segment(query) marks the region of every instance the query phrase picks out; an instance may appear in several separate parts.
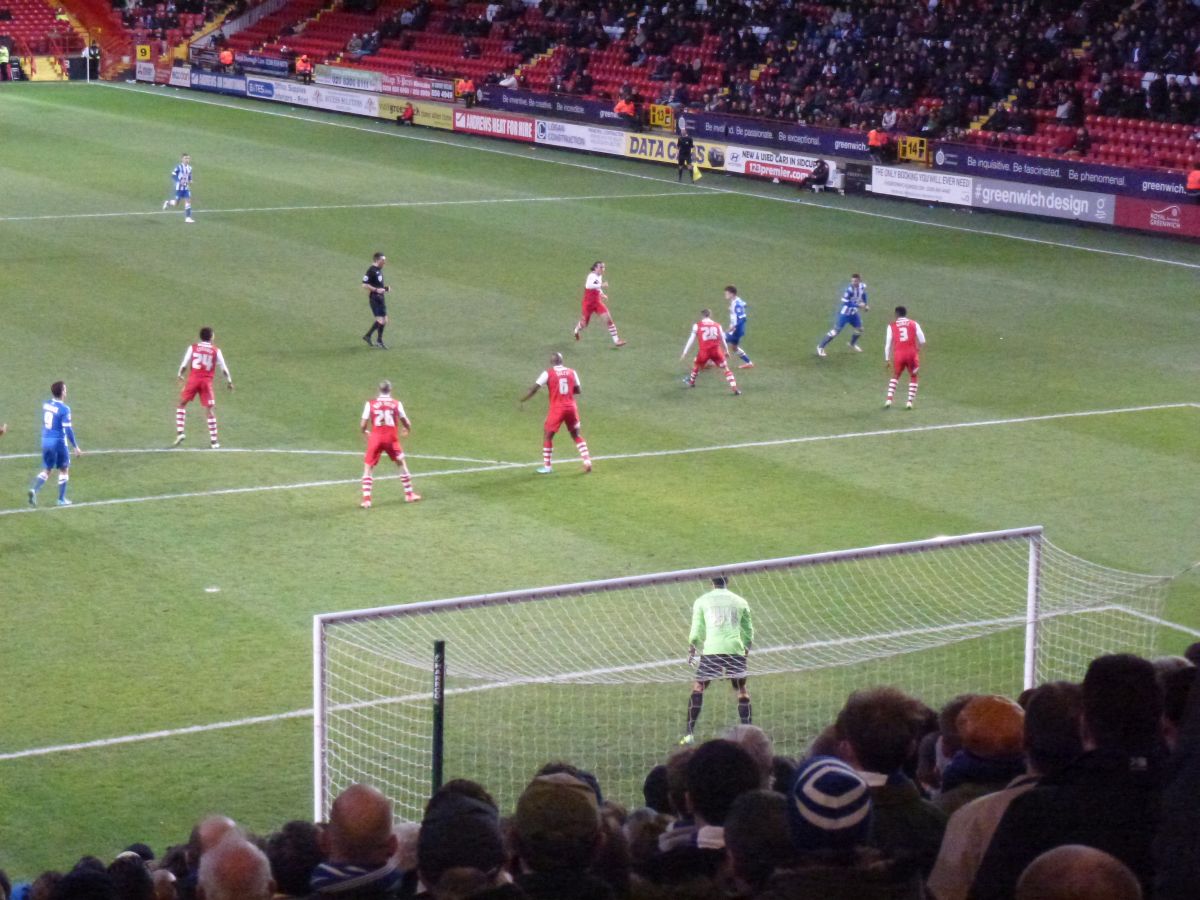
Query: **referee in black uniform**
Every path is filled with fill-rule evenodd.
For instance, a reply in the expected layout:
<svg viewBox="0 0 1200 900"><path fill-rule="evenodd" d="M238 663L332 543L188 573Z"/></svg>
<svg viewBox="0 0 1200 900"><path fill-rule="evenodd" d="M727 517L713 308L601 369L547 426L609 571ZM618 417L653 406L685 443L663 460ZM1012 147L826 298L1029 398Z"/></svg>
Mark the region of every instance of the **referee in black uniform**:
<svg viewBox="0 0 1200 900"><path fill-rule="evenodd" d="M388 349L383 340L384 329L388 322L388 318L385 295L390 291L390 287L385 284L382 271L387 257L379 251L373 255L373 262L362 278L362 287L368 292L371 310L375 321L362 339L368 346L372 346L372 334L378 333L377 346L382 349Z"/></svg>
<svg viewBox="0 0 1200 900"><path fill-rule="evenodd" d="M681 129L677 142L677 162L678 166L677 181L681 181L685 170L691 170L694 145L692 137L687 134L686 130Z"/></svg>

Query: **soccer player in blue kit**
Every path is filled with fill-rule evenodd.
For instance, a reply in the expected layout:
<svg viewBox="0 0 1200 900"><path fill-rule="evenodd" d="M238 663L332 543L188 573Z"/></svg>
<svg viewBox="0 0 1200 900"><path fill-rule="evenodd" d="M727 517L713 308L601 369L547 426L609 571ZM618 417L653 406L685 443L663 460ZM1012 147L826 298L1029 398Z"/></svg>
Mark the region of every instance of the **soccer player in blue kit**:
<svg viewBox="0 0 1200 900"><path fill-rule="evenodd" d="M725 298L729 304L730 326L730 331L725 334L725 339L730 352L735 353L741 358L742 362L738 368L745 369L754 368L754 364L744 350L739 345L745 333L747 317L747 304L739 295L737 289L734 285L727 285L724 290Z"/></svg>
<svg viewBox="0 0 1200 900"><path fill-rule="evenodd" d="M857 344L863 333L862 319L859 313L869 311L866 283L862 282L859 273L851 275L850 283L845 290L839 306L834 326L821 341L817 347L817 354L821 357L827 356L825 348L840 332L847 324L854 328L850 341L850 347L857 352L862 352L862 348Z"/></svg>
<svg viewBox="0 0 1200 900"><path fill-rule="evenodd" d="M57 380L51 387L52 398L42 405L42 449L43 467L34 480L28 492L30 506L37 506L37 494L48 479L51 469L58 469L59 506L68 506L72 503L66 497L70 459L69 444L77 457L82 454L73 430L70 407L65 403L66 383Z"/></svg>
<svg viewBox="0 0 1200 900"><path fill-rule="evenodd" d="M190 155L183 153L180 163L172 170L172 177L175 187L175 197L164 201L162 208L175 207L180 200L184 201L185 223L193 223L190 187L192 180L192 168Z"/></svg>

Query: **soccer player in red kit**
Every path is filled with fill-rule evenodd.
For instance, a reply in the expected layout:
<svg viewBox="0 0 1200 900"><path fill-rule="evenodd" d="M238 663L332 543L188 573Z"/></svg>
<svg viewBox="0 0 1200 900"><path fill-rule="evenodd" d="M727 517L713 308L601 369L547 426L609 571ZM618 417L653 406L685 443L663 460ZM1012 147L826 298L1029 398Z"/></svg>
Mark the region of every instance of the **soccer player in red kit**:
<svg viewBox="0 0 1200 900"><path fill-rule="evenodd" d="M575 396L582 393L577 373L563 364L563 354L555 352L551 355L549 368L542 372L529 390L520 400L522 404L529 399L543 386L547 386L549 394L549 407L544 426L543 465L536 470L540 474L549 474L552 470L553 439L560 427L565 425L576 444L583 463L584 472L591 472L592 464L587 444L581 433L579 416Z"/></svg>
<svg viewBox="0 0 1200 900"><path fill-rule="evenodd" d="M384 453L398 465L406 502L418 502L422 497L414 492L410 473L407 467L399 436L408 436L411 430L411 422L406 416L403 405L391 396L392 384L385 380L379 386L379 396L365 403L360 428L367 441L362 482L362 508L368 509L372 506L373 470ZM398 423L401 429L400 435L396 434Z"/></svg>
<svg viewBox="0 0 1200 900"><path fill-rule="evenodd" d="M684 359L692 346L693 341L698 341L698 350L691 373L683 382L689 387L694 387L697 375L702 368L710 364L721 367L733 394L740 395L735 378L727 363L726 356L726 342L724 332L721 326L711 318L711 310L705 308L701 313L701 319L693 327L679 359Z"/></svg>
<svg viewBox="0 0 1200 900"><path fill-rule="evenodd" d="M173 445L178 447L185 439L186 405L195 397L199 397L200 404L206 409L210 444L213 449L219 449L218 428L214 409L215 401L212 386L215 371L218 367L225 377L229 391L235 389L231 376L220 349L213 344L213 329L207 326L200 329L198 342L188 346L178 371L178 380L183 382L187 373L186 382L181 392L176 412L176 437Z"/></svg>
<svg viewBox="0 0 1200 900"><path fill-rule="evenodd" d="M616 347L624 346L626 342L620 338L612 317L605 303L607 296L603 290L609 285L602 278L607 265L601 261L597 261L593 265L585 281L585 287L582 303L581 318L574 330L575 341L580 340L582 331L587 325L593 313L605 319L612 341Z"/></svg>
<svg viewBox="0 0 1200 900"><path fill-rule="evenodd" d="M892 376L889 381L884 408L891 408L901 374L907 369L909 375L908 395L906 409L912 409L918 389L919 355L920 348L925 345L925 336L918 322L907 318L907 309L903 306L897 306L894 311L897 317L888 327L885 339L885 368L890 362L892 367Z"/></svg>

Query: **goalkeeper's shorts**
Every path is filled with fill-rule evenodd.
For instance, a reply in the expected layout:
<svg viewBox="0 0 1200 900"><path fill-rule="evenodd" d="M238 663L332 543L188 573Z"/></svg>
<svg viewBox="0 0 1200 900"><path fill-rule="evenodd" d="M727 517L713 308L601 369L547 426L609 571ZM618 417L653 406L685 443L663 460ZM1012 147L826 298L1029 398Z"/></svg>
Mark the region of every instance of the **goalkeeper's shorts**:
<svg viewBox="0 0 1200 900"><path fill-rule="evenodd" d="M747 659L746 655L726 654L701 655L695 676L697 681L708 681L728 678L735 679L746 678L748 673Z"/></svg>

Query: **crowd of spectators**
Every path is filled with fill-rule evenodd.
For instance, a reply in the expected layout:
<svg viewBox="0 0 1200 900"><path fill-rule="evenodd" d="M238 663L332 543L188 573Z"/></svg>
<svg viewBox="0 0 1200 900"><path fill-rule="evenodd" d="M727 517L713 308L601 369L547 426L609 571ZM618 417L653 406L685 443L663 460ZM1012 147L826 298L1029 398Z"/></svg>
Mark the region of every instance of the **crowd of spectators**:
<svg viewBox="0 0 1200 900"><path fill-rule="evenodd" d="M997 133L1032 134L1038 125L1033 111L1053 109L1058 123L1082 128L1087 113L1200 125L1200 5L1188 0L974 0L850 0L840 3L798 3L793 0L670 0L652 7L633 0L542 0L536 21L530 23L521 0L490 3L482 13L453 4L444 30L464 36L464 58L473 58L471 38L486 35L505 38L506 48L528 59L557 45L549 87L552 91L668 104L677 108L777 118L815 125L955 138L976 119L996 112L988 127ZM628 86L618 91L596 81L589 69L592 54L618 47L622 64L643 70L640 82L658 85L650 93ZM715 81L700 44L716 41L719 74ZM1059 149L1086 155L1088 138Z"/></svg>
<svg viewBox="0 0 1200 900"><path fill-rule="evenodd" d="M181 15L201 16L206 23L212 21L219 12L230 5L227 3L208 0L165 0L165 2L125 2L125 0L113 0L113 8L121 10L122 23L128 30L149 32L161 38L167 31L181 28L182 24Z"/></svg>
<svg viewBox="0 0 1200 900"><path fill-rule="evenodd" d="M148 846L133 845L109 864L87 856L66 872L48 872L15 888L0 874L0 898L27 900L265 900L274 897L584 900L751 900L944 900L1193 899L1200 882L1200 690L1192 690L1198 670L1185 656L1148 661L1128 654L1094 659L1081 683L1052 682L1015 698L964 693L937 711L891 686L856 691L798 762L778 755L768 734L753 725L736 725L721 739L683 748L646 774L641 807L628 809L607 796L595 776L564 762L547 764L533 776L506 817L483 784L451 780L428 801L421 824L394 825L391 802L371 786L353 785L336 797L326 823L292 821L263 839L248 834L229 818L209 815L197 824L187 841L156 858Z"/></svg>

